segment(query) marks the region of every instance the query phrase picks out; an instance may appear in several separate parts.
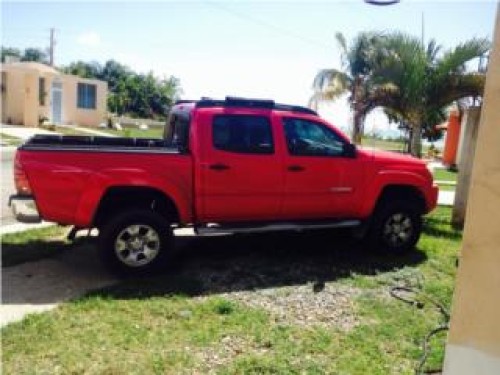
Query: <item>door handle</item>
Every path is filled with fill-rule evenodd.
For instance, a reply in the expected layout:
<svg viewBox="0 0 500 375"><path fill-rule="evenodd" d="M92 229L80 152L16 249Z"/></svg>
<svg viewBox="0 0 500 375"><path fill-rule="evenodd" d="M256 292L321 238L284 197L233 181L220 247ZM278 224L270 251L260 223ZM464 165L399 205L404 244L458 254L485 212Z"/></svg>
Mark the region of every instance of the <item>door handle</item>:
<svg viewBox="0 0 500 375"><path fill-rule="evenodd" d="M219 163L215 163L217 164L213 164L209 165L209 168L216 171L221 171L230 169L231 168L227 165Z"/></svg>
<svg viewBox="0 0 500 375"><path fill-rule="evenodd" d="M287 170L291 172L300 172L305 170L305 168L299 165L290 165L292 166L288 166Z"/></svg>

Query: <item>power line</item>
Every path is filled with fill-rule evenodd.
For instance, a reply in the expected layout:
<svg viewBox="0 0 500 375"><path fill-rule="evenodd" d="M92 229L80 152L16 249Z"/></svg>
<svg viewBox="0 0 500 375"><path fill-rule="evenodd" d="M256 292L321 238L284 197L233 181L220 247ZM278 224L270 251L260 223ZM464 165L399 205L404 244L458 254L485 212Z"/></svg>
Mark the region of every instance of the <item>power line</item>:
<svg viewBox="0 0 500 375"><path fill-rule="evenodd" d="M268 29L278 33L301 41L310 45L314 45L323 49L326 48L330 49L332 46L317 40L305 37L302 35L286 29L277 26L273 24L240 12L222 5L219 3L211 1L206 1L202 3L213 7L223 11L244 20Z"/></svg>

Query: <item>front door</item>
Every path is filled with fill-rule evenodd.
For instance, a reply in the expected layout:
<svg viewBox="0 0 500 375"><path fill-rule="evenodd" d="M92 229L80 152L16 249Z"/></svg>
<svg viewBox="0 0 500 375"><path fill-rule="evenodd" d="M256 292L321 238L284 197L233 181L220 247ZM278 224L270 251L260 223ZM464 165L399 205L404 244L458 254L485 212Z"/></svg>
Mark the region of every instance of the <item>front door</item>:
<svg viewBox="0 0 500 375"><path fill-rule="evenodd" d="M285 175L284 196L282 211L282 217L290 219L302 219L341 218L347 216L353 204L354 184L358 171L354 170L355 163L354 159L344 156L344 148L347 141L341 137L324 123L293 117L283 117L281 120L285 136L286 148L284 162Z"/></svg>
<svg viewBox="0 0 500 375"><path fill-rule="evenodd" d="M51 122L54 124L62 124L62 83L55 81L52 84L51 95L52 99L51 104Z"/></svg>
<svg viewBox="0 0 500 375"><path fill-rule="evenodd" d="M278 218L281 200L283 184L282 162L276 153L270 115L266 113L250 114L226 111L221 113L207 115L207 120L204 128L207 141L206 157L201 166L201 205L200 220L207 222L227 222L257 220L270 220Z"/></svg>

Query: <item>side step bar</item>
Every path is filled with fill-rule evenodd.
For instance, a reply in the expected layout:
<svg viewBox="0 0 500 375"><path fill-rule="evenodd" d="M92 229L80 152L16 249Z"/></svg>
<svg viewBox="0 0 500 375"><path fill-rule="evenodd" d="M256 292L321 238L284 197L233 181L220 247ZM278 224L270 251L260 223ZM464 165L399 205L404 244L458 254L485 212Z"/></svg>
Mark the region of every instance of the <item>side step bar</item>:
<svg viewBox="0 0 500 375"><path fill-rule="evenodd" d="M362 224L360 220L342 220L340 221L328 221L277 223L249 223L245 225L241 224L231 226L222 224L220 225L211 223L204 226L199 226L195 227L195 231L198 235L215 234L253 233L283 231L297 231L313 229L342 228L356 227Z"/></svg>

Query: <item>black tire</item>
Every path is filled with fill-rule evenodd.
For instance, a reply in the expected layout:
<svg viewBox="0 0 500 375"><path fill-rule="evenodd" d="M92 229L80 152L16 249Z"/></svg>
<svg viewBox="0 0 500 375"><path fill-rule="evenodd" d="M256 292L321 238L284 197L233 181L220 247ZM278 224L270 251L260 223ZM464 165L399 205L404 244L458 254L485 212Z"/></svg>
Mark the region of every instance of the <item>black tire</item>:
<svg viewBox="0 0 500 375"><path fill-rule="evenodd" d="M370 247L375 250L388 254L403 254L413 249L420 238L422 227L422 217L417 205L410 202L399 200L391 200L387 199L379 204L373 217L370 229L366 238Z"/></svg>
<svg viewBox="0 0 500 375"><path fill-rule="evenodd" d="M106 267L111 271L121 276L148 274L159 270L167 264L173 243L173 233L168 220L153 211L138 209L124 211L111 218L100 227L98 245L101 258Z"/></svg>

